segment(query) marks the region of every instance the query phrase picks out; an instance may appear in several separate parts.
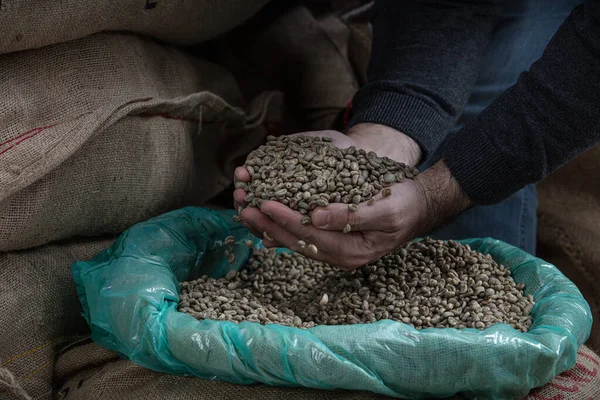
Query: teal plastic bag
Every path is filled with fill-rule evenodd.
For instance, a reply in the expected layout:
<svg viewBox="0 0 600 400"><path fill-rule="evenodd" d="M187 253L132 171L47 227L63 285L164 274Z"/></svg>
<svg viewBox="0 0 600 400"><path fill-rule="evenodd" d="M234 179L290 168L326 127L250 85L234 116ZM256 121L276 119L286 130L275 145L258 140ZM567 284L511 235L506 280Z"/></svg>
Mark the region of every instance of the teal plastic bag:
<svg viewBox="0 0 600 400"><path fill-rule="evenodd" d="M74 263L72 271L81 303L95 342L122 355L140 365L158 371L245 384L261 382L272 385L308 387L326 389L366 390L386 395L414 399L450 396L460 392L471 398L500 399L522 398L532 388L541 386L575 364L577 349L589 336L592 320L590 308L577 288L552 265L499 241L487 239L464 240L474 249L490 254L499 262L511 268L515 280L526 284L526 293L534 296L536 304L532 312L534 323L529 333L521 333L506 325L496 325L484 330L427 329L419 331L405 324L388 320L370 324L339 326L319 326L306 330L276 325L262 325L250 322L236 323L207 320L201 321L178 311L179 282L207 274L214 277L224 276L229 270L242 268L250 254L243 241L250 239L261 245L248 231L231 220L234 211L215 211L197 208L187 208L171 212L134 226L121 235L113 245L90 261ZM230 235L236 236L236 263L227 264L223 239Z"/></svg>

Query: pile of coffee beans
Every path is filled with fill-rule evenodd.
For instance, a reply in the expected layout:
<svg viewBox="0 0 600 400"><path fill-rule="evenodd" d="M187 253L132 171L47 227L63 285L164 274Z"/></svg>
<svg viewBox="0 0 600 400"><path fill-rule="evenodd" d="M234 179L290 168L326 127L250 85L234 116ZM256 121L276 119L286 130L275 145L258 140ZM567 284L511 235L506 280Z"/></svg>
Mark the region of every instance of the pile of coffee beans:
<svg viewBox="0 0 600 400"><path fill-rule="evenodd" d="M351 211L356 210L357 203L366 202L373 203L375 195L381 192L384 197L391 193L390 185L414 178L418 173L416 169L386 157L379 157L374 153L352 147L340 149L331 145L331 139L326 137L292 136L273 137L269 136L266 144L253 151L247 158L245 165L251 177L251 183L237 182L235 187L243 189L248 193L245 199L249 207L259 207L264 200L278 201L303 214L308 216L314 208L332 203L347 203Z"/></svg>
<svg viewBox="0 0 600 400"><path fill-rule="evenodd" d="M266 324L274 323L302 328L309 328L320 324L331 325L370 323L387 319L403 322L417 328L469 328L484 329L494 324L505 323L521 331L527 331L532 323L530 315L533 305L533 297L523 295L523 284L516 284L510 274L510 270L498 264L488 255L484 255L456 242L426 239L410 243L372 263L353 271L342 271L292 252L277 253L272 249L255 250L247 265L241 271L231 271L225 278L215 279L204 276L196 280L182 283L179 310L190 314L198 319L209 319L239 322L248 321Z"/></svg>

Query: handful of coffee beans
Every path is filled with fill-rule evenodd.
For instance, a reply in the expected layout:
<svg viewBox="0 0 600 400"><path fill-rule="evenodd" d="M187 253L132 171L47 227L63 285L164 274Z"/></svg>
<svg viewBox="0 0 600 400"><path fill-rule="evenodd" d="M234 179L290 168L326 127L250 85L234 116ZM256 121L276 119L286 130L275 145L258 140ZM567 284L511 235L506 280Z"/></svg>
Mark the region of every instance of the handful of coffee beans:
<svg viewBox="0 0 600 400"><path fill-rule="evenodd" d="M243 189L248 193L245 199L249 207L259 207L263 201L270 200L278 201L303 214L309 216L312 210L319 206L326 206L330 203L348 203L350 211L355 211L358 204L364 202L373 202L375 195L381 192L384 197L392 193L389 186L407 179L412 179L419 173L416 169L386 157L379 157L374 153L352 147L340 149L331 145L331 139L326 137L294 136L273 137L269 136L266 144L253 151L247 159L245 165L251 177L251 183L237 182L235 187Z"/></svg>

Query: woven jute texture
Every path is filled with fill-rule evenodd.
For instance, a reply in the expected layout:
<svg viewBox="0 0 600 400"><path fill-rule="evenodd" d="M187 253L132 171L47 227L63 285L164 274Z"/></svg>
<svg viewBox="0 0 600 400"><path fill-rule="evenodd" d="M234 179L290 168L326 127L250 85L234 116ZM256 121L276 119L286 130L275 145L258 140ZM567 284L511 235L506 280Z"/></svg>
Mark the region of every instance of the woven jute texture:
<svg viewBox="0 0 600 400"><path fill-rule="evenodd" d="M198 43L211 39L239 25L266 4L269 0L138 0L134 1L52 0L1 0L0 5L0 53L4 53L36 48L80 38L103 31L129 31L148 35L166 42L183 45Z"/></svg>
<svg viewBox="0 0 600 400"><path fill-rule="evenodd" d="M79 259L88 259L112 243L112 239L98 239L94 240L74 240L67 243L59 243L25 251L0 253L0 399L11 398L22 398L23 392L36 399L50 398L54 359L60 349L83 336L90 334L87 325L81 314L81 308L71 276L70 267L73 262Z"/></svg>
<svg viewBox="0 0 600 400"><path fill-rule="evenodd" d="M249 399L274 400L332 400L343 399L360 400L391 399L391 398L367 392L333 391L322 391L309 389L272 387L263 385L244 386L187 377L180 377L147 370L119 357L113 352L105 350L94 344L84 341L65 350L56 363L55 380L57 387L57 398L68 400L101 399L154 400L170 398L178 399L245 400ZM600 398L600 357L583 345L579 351L575 367L557 377L542 388L536 389L529 394L527 400L587 400ZM462 396L453 396L454 400L462 399Z"/></svg>
<svg viewBox="0 0 600 400"><path fill-rule="evenodd" d="M228 186L239 159L261 143L266 135L265 124L280 117L282 97L278 92L262 92L248 104L244 101L232 76L219 66L191 57L178 49L130 34L102 33L78 40L41 49L0 56L0 178L0 251L23 249L78 235L117 234L133 224L178 207L205 202Z"/></svg>
<svg viewBox="0 0 600 400"><path fill-rule="evenodd" d="M554 378L551 382L541 388L531 391L525 400L595 400L600 399L600 357L587 347L583 346L579 349L576 365L571 369Z"/></svg>
<svg viewBox="0 0 600 400"><path fill-rule="evenodd" d="M219 40L219 64L223 65L237 77L244 92L252 94L265 88L275 88L285 93L287 109L285 131L292 133L303 131L342 128L342 116L346 107L358 89L359 84L349 52L353 44L350 29L341 19L333 15L317 18L304 6L291 6L285 2L274 2L241 28Z"/></svg>
<svg viewBox="0 0 600 400"><path fill-rule="evenodd" d="M538 234L538 256L554 264L577 285L590 305L594 319L591 336L588 343L592 348L600 348L600 292L597 288L600 277L600 208L600 145L565 165L538 186L539 215Z"/></svg>
<svg viewBox="0 0 600 400"><path fill-rule="evenodd" d="M4 368L0 368L0 392L6 399L27 400L31 400L31 397L27 393L22 387L15 377L9 370Z"/></svg>

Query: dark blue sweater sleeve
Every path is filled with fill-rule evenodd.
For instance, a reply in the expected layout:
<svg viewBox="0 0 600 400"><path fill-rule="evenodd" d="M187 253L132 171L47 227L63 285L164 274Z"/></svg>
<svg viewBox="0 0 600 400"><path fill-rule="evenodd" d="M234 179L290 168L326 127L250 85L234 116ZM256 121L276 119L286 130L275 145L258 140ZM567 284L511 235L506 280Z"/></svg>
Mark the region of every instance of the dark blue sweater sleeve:
<svg viewBox="0 0 600 400"><path fill-rule="evenodd" d="M376 0L373 12L373 39L372 54L368 72L368 83L361 88L353 100L352 116L348 128L360 123L370 122L390 126L408 135L420 145L425 159L439 147L448 131L460 115L475 83L481 58L497 22L500 0Z"/></svg>
<svg viewBox="0 0 600 400"><path fill-rule="evenodd" d="M522 74L516 84L501 96L462 130L449 139L444 149L444 159L450 170L468 196L477 204L494 204L506 198L526 185L538 182L572 158L600 142L600 0L590 0L576 8L559 29L547 47L542 57L526 72Z"/></svg>

